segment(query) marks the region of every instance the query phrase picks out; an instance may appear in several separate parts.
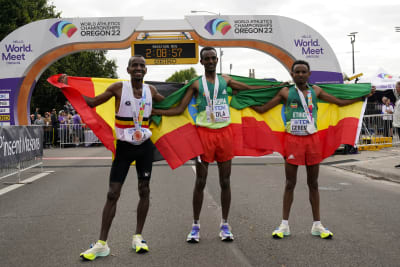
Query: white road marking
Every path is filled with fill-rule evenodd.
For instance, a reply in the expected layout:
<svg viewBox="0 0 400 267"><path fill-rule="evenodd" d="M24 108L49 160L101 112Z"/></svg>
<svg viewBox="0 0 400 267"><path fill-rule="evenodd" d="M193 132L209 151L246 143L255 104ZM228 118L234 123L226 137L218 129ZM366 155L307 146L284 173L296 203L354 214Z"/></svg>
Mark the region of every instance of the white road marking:
<svg viewBox="0 0 400 267"><path fill-rule="evenodd" d="M32 182L50 174L51 173L55 172L53 171L45 171L47 172L43 172L31 177L21 181L23 183L17 184L13 184L2 189L0 189L0 196L14 190L23 186L27 184L28 183L32 183Z"/></svg>

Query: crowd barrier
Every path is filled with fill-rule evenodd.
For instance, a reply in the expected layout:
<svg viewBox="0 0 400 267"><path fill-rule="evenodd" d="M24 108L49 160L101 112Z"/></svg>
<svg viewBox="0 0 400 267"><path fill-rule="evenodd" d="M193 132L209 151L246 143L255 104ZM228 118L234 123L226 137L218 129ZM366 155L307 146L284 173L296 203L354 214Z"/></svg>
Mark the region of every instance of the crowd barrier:
<svg viewBox="0 0 400 267"><path fill-rule="evenodd" d="M93 131L88 128L85 124L62 124L58 130L59 144L60 148L68 146L89 146L95 144L101 144L101 142L93 132Z"/></svg>
<svg viewBox="0 0 400 267"><path fill-rule="evenodd" d="M20 179L21 177L21 172L38 166L42 166L43 146L43 129L39 126L4 126L0 128L0 179L2 179L14 175L18 175L18 180L11 183L22 183Z"/></svg>
<svg viewBox="0 0 400 267"><path fill-rule="evenodd" d="M361 129L360 136L357 146L359 150L378 150L384 147L389 147L400 144L400 128L394 128L392 125L392 114L375 114L371 115L364 115Z"/></svg>

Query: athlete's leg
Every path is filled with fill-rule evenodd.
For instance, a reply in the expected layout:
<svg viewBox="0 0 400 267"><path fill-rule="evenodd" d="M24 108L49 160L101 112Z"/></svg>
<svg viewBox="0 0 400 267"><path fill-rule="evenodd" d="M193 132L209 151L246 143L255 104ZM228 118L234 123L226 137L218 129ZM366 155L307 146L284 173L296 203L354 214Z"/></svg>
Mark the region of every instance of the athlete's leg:
<svg viewBox="0 0 400 267"><path fill-rule="evenodd" d="M309 200L312 208L313 220L316 221L320 221L320 200L318 186L319 164L315 164L315 165L306 166L307 174L307 182L309 190Z"/></svg>
<svg viewBox="0 0 400 267"><path fill-rule="evenodd" d="M227 220L229 213L230 206L231 202L231 189L230 184L231 166L232 160L227 160L229 161L222 162L218 162L219 175L219 179L221 190L221 200L222 214L222 218L223 220Z"/></svg>
<svg viewBox="0 0 400 267"><path fill-rule="evenodd" d="M294 190L296 185L297 179L297 174L298 166L296 165L291 164L285 161L285 171L286 181L283 198L283 205L282 216L283 220L288 220L289 218L290 211L294 196Z"/></svg>
<svg viewBox="0 0 400 267"><path fill-rule="evenodd" d="M193 217L195 221L198 221L199 219L200 214L202 206L204 195L204 190L206 183L208 173L208 169L209 163L207 162L201 161L201 162L196 160L196 179L194 188L193 193L193 198L192 202L193 206Z"/></svg>
<svg viewBox="0 0 400 267"><path fill-rule="evenodd" d="M150 195L149 180L139 180L138 183L138 190L140 199L138 203L137 210L137 219L136 234L141 234L144 226L147 215L149 208L149 197Z"/></svg>
<svg viewBox="0 0 400 267"><path fill-rule="evenodd" d="M102 220L100 235L99 239L103 241L107 241L108 235L113 219L115 216L117 204L118 199L119 199L122 186L122 183L114 182L110 182L108 194L107 192L107 199L105 205L103 209Z"/></svg>
<svg viewBox="0 0 400 267"><path fill-rule="evenodd" d="M138 180L138 186L139 200L137 208L137 217L136 234L141 234L143 229L149 208L150 196L150 181L152 170L153 156L153 152L154 147L149 139L137 148L138 154L139 152L136 162L136 168Z"/></svg>

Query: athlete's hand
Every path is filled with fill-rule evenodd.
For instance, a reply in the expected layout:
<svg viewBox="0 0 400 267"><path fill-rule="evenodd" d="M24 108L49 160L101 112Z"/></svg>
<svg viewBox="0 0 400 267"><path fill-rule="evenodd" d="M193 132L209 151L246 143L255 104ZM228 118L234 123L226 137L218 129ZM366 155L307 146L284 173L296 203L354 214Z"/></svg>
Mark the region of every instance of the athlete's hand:
<svg viewBox="0 0 400 267"><path fill-rule="evenodd" d="M65 74L60 74L62 75L58 78L58 82L66 84L68 84L68 76Z"/></svg>
<svg viewBox="0 0 400 267"><path fill-rule="evenodd" d="M264 113L263 106L250 106L252 109L259 113Z"/></svg>

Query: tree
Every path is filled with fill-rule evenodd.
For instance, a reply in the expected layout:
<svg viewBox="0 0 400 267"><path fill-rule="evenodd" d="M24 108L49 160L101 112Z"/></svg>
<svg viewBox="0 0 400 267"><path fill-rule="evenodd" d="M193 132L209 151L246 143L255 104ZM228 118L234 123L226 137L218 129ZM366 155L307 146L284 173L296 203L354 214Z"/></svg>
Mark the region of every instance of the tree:
<svg viewBox="0 0 400 267"><path fill-rule="evenodd" d="M48 4L48 0L0 0L0 40L4 39L7 35L16 29L24 25L37 20L52 18L60 18L61 13L56 11L54 5Z"/></svg>
<svg viewBox="0 0 400 267"><path fill-rule="evenodd" d="M45 70L36 84L31 99L31 112L38 106L41 113L49 111L53 108L60 110L63 106L66 99L59 89L54 87L47 83L46 79L50 76L59 73L65 73L76 76L99 77L117 78L116 71L117 67L114 60L107 60L106 55L107 51L86 51L67 56L55 62ZM56 7L47 0L0 0L0 33L0 40L4 39L10 33L20 27L33 21L51 18L60 18L61 12L56 11Z"/></svg>
<svg viewBox="0 0 400 267"><path fill-rule="evenodd" d="M116 74L117 67L114 60L107 60L106 55L107 51L98 50L96 51L85 51L67 56L55 62L47 69L44 72L39 79L32 96L31 101L31 112L37 107L39 107L41 113L49 111L53 108L57 110L62 109L66 99L60 90L51 85L47 82L47 78L55 74L66 73L71 76L92 77L113 78L117 78L117 72Z"/></svg>
<svg viewBox="0 0 400 267"><path fill-rule="evenodd" d="M165 81L167 82L182 82L189 81L194 78L198 76L195 69L192 66L191 68L183 70L177 71L170 77Z"/></svg>

